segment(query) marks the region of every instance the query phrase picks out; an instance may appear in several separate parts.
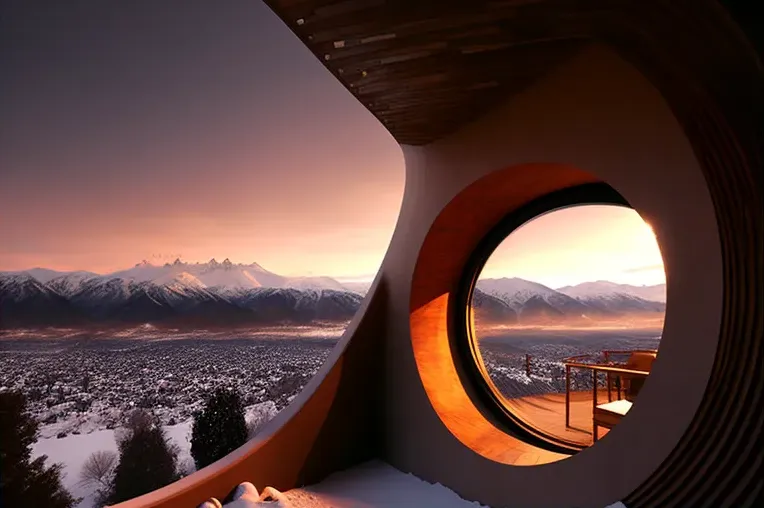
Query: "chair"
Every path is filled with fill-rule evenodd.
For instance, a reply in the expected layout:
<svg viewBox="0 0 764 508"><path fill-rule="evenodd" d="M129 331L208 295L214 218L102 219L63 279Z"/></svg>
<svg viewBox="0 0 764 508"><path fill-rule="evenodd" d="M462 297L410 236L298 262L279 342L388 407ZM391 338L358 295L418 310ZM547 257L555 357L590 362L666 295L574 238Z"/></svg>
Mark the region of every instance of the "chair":
<svg viewBox="0 0 764 508"><path fill-rule="evenodd" d="M644 384L646 377L642 375L623 373L619 373L620 384L624 389L625 399L618 400L602 404L596 404L596 390L593 408L593 442L598 441L598 430L600 426L611 430L626 414L630 410L635 399ZM631 353L624 367L625 369L649 372L658 353L640 351Z"/></svg>
<svg viewBox="0 0 764 508"><path fill-rule="evenodd" d="M608 429L612 429L630 409L633 403L628 400L622 399L598 405L594 407L593 416L593 440L595 443L598 439L598 433L599 427L604 427Z"/></svg>
<svg viewBox="0 0 764 508"><path fill-rule="evenodd" d="M631 354L624 367L631 370L650 371L653 363L657 356L657 352L650 352L638 351ZM646 378L643 376L639 376L628 374L620 374L621 384L623 386L626 400L633 402L644 384Z"/></svg>

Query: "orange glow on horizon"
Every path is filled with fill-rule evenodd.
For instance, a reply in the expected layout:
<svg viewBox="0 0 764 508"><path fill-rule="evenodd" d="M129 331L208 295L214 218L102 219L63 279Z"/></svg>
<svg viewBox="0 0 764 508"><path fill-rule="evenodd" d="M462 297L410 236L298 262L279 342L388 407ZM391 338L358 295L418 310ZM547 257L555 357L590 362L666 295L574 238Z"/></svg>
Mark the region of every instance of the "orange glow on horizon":
<svg viewBox="0 0 764 508"><path fill-rule="evenodd" d="M651 227L632 209L605 205L585 205L556 210L534 219L512 233L492 254L481 273L481 278L517 277L540 283L553 288L593 281L605 280L617 283L637 285L652 285L665 283L665 274L662 259L655 235Z"/></svg>
<svg viewBox="0 0 764 508"><path fill-rule="evenodd" d="M150 222L133 217L126 219L124 227L77 239L83 249L72 249L61 235L51 235L66 246L57 254L32 253L0 254L0 271L10 271L41 267L62 271L85 270L103 274L128 268L145 259L153 264L163 264L178 258L189 263L228 259L235 263L258 263L266 269L287 276L328 276L347 281L371 281L376 273L386 250L397 213L381 210L372 213L373 221L366 227L360 224L330 228L311 227L311 219L304 227L295 219L292 225L254 220L221 221L202 217L158 217ZM568 208L543 215L526 224L511 234L488 260L481 277L519 277L555 288L590 281L601 280L638 285L652 285L666 282L662 259L652 228L631 209L612 206L589 205ZM380 204L397 212L400 197L390 193Z"/></svg>

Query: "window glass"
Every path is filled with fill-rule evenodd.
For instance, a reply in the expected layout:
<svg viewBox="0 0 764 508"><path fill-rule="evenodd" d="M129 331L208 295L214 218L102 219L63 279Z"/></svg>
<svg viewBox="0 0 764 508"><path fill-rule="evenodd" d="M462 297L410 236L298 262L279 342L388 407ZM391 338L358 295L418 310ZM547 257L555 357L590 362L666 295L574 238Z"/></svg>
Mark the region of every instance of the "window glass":
<svg viewBox="0 0 764 508"><path fill-rule="evenodd" d="M553 440L580 447L593 443L594 366L616 368L608 374L605 369L598 373L597 405L610 404L600 410L624 413L635 399L646 377L619 373L617 369L649 371L661 339L666 303L665 276L661 255L653 232L635 211L625 207L606 205L584 205L560 209L541 215L512 232L493 252L483 267L472 296L473 334L489 387L511 413L534 430ZM597 427L598 437L605 435L612 426L609 420ZM569 416L566 422L566 391L569 402Z"/></svg>

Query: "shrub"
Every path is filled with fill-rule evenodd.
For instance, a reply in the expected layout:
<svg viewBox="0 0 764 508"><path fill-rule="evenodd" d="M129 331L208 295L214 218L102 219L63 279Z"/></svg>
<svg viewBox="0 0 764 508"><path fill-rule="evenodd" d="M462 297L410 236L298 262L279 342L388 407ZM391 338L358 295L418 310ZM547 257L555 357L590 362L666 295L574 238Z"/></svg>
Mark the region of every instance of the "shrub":
<svg viewBox="0 0 764 508"><path fill-rule="evenodd" d="M162 428L156 418L142 410L136 410L129 417L125 431L118 440L119 454L119 462L114 471L111 493L108 497L108 502L113 504L134 498L162 487L178 479L177 464L177 448L169 443Z"/></svg>
<svg viewBox="0 0 764 508"><path fill-rule="evenodd" d="M31 447L37 437L38 424L26 411L26 398L19 392L0 392L0 507L33 506L52 508L71 508L78 502L61 486L61 473L62 465L56 464L45 468L46 455L31 460Z"/></svg>
<svg viewBox="0 0 764 508"><path fill-rule="evenodd" d="M80 474L80 484L94 488L96 496L95 503L96 506L103 506L106 502L113 483L114 472L117 461L117 453L110 451L97 451L90 455L84 464Z"/></svg>
<svg viewBox="0 0 764 508"><path fill-rule="evenodd" d="M206 401L203 410L194 416L191 443L191 454L198 470L220 459L246 442L248 432L244 414L244 409L241 395L236 391L218 388Z"/></svg>

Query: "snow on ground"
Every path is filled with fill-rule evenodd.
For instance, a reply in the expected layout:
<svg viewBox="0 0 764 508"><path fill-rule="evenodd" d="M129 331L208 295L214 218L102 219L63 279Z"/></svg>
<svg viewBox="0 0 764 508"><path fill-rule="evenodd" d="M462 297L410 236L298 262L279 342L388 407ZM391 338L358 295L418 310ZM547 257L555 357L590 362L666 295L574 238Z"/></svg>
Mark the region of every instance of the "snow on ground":
<svg viewBox="0 0 764 508"><path fill-rule="evenodd" d="M476 502L470 502L460 497L453 491L438 483L431 484L411 474L404 473L381 461L371 461L345 471L335 473L320 483L306 487L287 491L277 496L279 503L263 502L232 504L239 508L271 507L292 508L489 508ZM605 508L627 508L620 501Z"/></svg>
<svg viewBox="0 0 764 508"><path fill-rule="evenodd" d="M189 419L177 425L164 427L168 439L178 447L178 459L177 463L184 476L189 474L195 471L195 466L190 452L191 448L191 436L193 420Z"/></svg>
<svg viewBox="0 0 764 508"><path fill-rule="evenodd" d="M303 488L290 490L283 493L276 492L269 497L279 502L267 501L236 501L224 506L234 508L255 508L260 507L283 508L489 508L476 502L470 502L460 497L453 491L438 483L431 484L411 474L404 473L381 461L371 461L345 471L335 473L320 483ZM605 508L627 508L623 503L617 502ZM267 493L268 487L260 489Z"/></svg>
<svg viewBox="0 0 764 508"><path fill-rule="evenodd" d="M75 498L83 498L76 508L92 508L94 500L94 488L80 484L80 473L87 458L96 451L117 451L115 436L115 430L109 429L94 430L77 434L69 434L62 438L55 438L56 432L41 426L41 436L33 446L33 457L48 455L47 464L59 463L63 464L63 485ZM178 466L181 473L185 476L195 471L195 466L190 451L193 419L190 418L176 425L164 426L167 438L178 448ZM255 429L259 429L277 414L277 406L271 401L245 407L245 418L248 425Z"/></svg>
<svg viewBox="0 0 764 508"><path fill-rule="evenodd" d="M80 473L85 462L92 453L100 450L117 452L117 445L114 438L114 430L99 430L86 434L71 434L64 438L41 438L33 445L32 450L33 457L44 455L49 456L45 464L63 463L63 486L75 497L84 499L77 506L77 508L91 508L94 500L94 493L90 488L80 484Z"/></svg>
<svg viewBox="0 0 764 508"><path fill-rule="evenodd" d="M304 488L291 490L285 493L291 508L476 508L483 506L476 502L466 501L449 489L439 484L431 484L410 474L406 474L381 461L372 461L343 472L335 473L320 483Z"/></svg>
<svg viewBox="0 0 764 508"><path fill-rule="evenodd" d="M94 499L94 493L93 488L80 484L80 473L85 462L90 455L97 451L112 451L117 452L117 447L114 430L98 430L85 434L70 434L63 438L41 438L33 446L33 457L47 455L48 459L45 464L63 463L63 485L74 497L83 498L76 508L92 508ZM183 469L186 474L194 471L194 465L190 453L190 436L192 423L190 419L177 425L164 427L171 442L178 446L178 463Z"/></svg>

